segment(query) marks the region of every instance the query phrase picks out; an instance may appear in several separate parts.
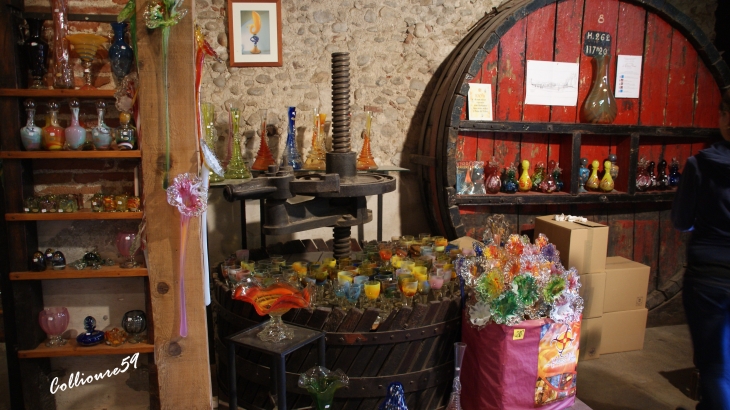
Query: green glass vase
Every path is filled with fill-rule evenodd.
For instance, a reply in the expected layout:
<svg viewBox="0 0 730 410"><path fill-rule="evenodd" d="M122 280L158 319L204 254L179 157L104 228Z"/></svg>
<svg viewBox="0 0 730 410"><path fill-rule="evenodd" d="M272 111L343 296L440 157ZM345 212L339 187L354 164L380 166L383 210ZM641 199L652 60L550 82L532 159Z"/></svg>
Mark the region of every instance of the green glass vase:
<svg viewBox="0 0 730 410"><path fill-rule="evenodd" d="M225 179L247 179L251 178L251 174L249 168L244 159L241 150L241 139L240 128L241 114L240 109L231 107L229 112L230 130L230 137L232 140L232 148L230 161L228 163L224 175Z"/></svg>

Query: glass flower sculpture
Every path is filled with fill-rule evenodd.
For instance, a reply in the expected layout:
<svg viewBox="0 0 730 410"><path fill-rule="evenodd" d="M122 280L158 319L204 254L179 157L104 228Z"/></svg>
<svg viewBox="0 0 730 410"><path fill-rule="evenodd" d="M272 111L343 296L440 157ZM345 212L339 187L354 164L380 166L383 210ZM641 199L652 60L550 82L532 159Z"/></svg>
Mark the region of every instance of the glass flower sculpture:
<svg viewBox="0 0 730 410"><path fill-rule="evenodd" d="M307 390L313 398L314 406L317 410L323 410L331 408L336 390L349 384L349 377L341 370L331 371L325 367L319 366L315 366L300 375L298 382L299 387Z"/></svg>

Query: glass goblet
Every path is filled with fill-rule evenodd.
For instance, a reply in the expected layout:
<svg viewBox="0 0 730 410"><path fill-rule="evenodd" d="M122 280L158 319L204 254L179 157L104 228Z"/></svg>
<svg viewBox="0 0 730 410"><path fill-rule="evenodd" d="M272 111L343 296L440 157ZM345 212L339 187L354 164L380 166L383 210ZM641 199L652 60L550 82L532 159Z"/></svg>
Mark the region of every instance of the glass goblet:
<svg viewBox="0 0 730 410"><path fill-rule="evenodd" d="M140 334L146 330L146 313L140 310L133 310L125 313L122 319L122 326L129 335L128 342L133 344L138 343L143 341Z"/></svg>
<svg viewBox="0 0 730 410"><path fill-rule="evenodd" d="M375 307L376 300L377 300L380 294L381 287L381 283L376 280L365 282L364 286L365 294L368 300L368 305L371 307Z"/></svg>
<svg viewBox="0 0 730 410"><path fill-rule="evenodd" d="M84 73L84 84L81 88L81 90L95 90L96 88L92 83L91 77L92 79L91 71L92 63L98 50L104 46L108 42L107 38L99 35L87 33L81 33L68 35L65 37L73 46L80 58Z"/></svg>
<svg viewBox="0 0 730 410"><path fill-rule="evenodd" d="M442 294L442 288L444 283L444 279L443 274L439 273L432 273L429 277L429 284L431 285L431 289L434 295L434 299L438 301L441 300Z"/></svg>
<svg viewBox="0 0 730 410"><path fill-rule="evenodd" d="M52 307L43 309L39 315L39 323L44 332L48 335L49 340L44 345L48 347L57 347L65 345L67 341L61 336L67 328L69 321L69 314L67 308L63 307Z"/></svg>
<svg viewBox="0 0 730 410"><path fill-rule="evenodd" d="M418 290L418 286L419 282L413 278L404 280L400 286L404 296L404 301L403 306L413 306L413 298L416 294Z"/></svg>
<svg viewBox="0 0 730 410"><path fill-rule="evenodd" d="M116 246L120 255L127 258L124 262L120 263L120 267L125 268L135 268L139 266L134 259L134 255L138 249L138 245L136 242L137 234L133 232L119 232L116 237Z"/></svg>

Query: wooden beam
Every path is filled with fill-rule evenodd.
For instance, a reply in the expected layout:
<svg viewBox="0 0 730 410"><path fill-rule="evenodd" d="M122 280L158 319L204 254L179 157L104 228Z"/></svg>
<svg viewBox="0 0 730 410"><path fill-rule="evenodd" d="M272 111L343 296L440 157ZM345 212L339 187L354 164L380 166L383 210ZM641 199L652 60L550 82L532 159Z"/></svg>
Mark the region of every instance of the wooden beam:
<svg viewBox="0 0 730 410"><path fill-rule="evenodd" d="M165 146L165 111L163 88L168 88L171 137L171 178L183 173L197 174L199 170L196 133L194 93L194 23L195 19L194 2L185 2L189 14L172 28L169 42L168 69L169 84L163 84L162 65L162 29L148 30L140 20L137 31L138 39L140 84L139 95L141 119L139 124L142 159L142 184L145 202L148 267L153 323L155 363L151 370L152 375L156 374L159 393L151 390L151 402L165 408L207 409L212 407L211 384L208 353L206 315L203 295L200 224L199 218L192 219L188 231L186 249L180 249L181 232L178 211L167 203L163 182ZM185 339L178 336L177 276L179 255L184 250L186 254L185 284L188 334ZM137 16L143 16L145 3L137 2Z"/></svg>

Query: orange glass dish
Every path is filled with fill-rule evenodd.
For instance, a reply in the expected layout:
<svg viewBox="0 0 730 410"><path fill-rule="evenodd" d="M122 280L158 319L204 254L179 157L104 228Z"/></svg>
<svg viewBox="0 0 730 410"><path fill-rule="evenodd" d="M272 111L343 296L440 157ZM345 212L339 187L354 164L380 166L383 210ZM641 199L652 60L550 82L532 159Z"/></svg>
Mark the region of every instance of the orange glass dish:
<svg viewBox="0 0 730 410"><path fill-rule="evenodd" d="M262 316L268 314L271 318L268 323L258 335L261 340L269 342L279 342L293 337L293 332L284 323L280 317L291 308L302 308L310 306L310 288L299 289L286 282L276 282L265 288L257 286L238 286L233 293L233 299L240 300L252 304L258 314Z"/></svg>

